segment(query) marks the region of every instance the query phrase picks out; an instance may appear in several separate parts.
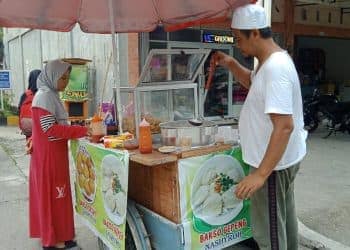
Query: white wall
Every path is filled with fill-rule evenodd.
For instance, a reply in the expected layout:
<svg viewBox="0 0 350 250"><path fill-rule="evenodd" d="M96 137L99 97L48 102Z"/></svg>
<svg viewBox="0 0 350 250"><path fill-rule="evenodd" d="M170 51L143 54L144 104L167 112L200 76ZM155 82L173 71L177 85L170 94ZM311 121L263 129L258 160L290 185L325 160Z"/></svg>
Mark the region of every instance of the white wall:
<svg viewBox="0 0 350 250"><path fill-rule="evenodd" d="M76 57L93 60L88 66L95 71L95 79L93 79L96 91L94 92L92 97L95 102L100 102L102 86L104 82L109 59L112 52L112 39L110 34L106 35L100 34L91 34L83 33L77 25L71 32L61 32L20 29L5 29L4 39L5 49L5 58L7 67L13 71L14 86L12 91L14 95L13 105L17 105L20 97L27 86L29 73L32 69L41 68L43 61L61 58ZM127 34L118 34L117 38L119 49L117 47L117 53L119 65L118 69L119 74L115 79L123 85L128 86L128 41ZM106 83L106 89L104 97L104 101L109 102L113 94L112 90L113 82L113 60L112 60L108 71Z"/></svg>

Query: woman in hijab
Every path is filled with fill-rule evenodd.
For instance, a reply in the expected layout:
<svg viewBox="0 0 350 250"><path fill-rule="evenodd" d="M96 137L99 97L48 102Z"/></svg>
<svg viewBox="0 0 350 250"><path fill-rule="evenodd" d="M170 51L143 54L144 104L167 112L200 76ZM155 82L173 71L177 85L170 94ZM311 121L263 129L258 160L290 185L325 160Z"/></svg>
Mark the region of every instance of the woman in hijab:
<svg viewBox="0 0 350 250"><path fill-rule="evenodd" d="M18 107L20 121L19 122L19 126L22 132L26 137L27 141L29 139L32 133L32 128L31 109L32 101L36 92L37 92L37 79L39 75L42 71L37 69L31 71L29 77L29 82L28 89L22 94Z"/></svg>
<svg viewBox="0 0 350 250"><path fill-rule="evenodd" d="M20 110L20 109L25 99L26 95L26 94L29 90L34 96L37 91L37 84L36 82L38 77L41 72L41 70L37 69L33 70L32 70L29 75L29 79L28 82L29 82L27 90L22 95L20 99L20 100L18 107L19 112Z"/></svg>
<svg viewBox="0 0 350 250"><path fill-rule="evenodd" d="M67 122L68 116L59 97L59 92L64 90L68 83L71 69L71 65L58 59L47 63L39 76L37 81L38 91L35 96L32 105L32 117L33 121L32 136L32 146L29 146L31 153L29 184L30 238L41 238L43 249L78 249L75 241L73 240L75 235L74 228L73 210L69 172L68 149L67 143L69 139L84 137L87 133L87 128L79 126L69 126Z"/></svg>

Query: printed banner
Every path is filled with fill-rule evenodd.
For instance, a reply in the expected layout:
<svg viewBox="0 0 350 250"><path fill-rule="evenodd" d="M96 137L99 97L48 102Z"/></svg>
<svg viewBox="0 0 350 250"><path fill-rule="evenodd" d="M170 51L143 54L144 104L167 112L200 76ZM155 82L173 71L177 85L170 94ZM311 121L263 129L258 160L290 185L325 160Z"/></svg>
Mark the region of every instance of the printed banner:
<svg viewBox="0 0 350 250"><path fill-rule="evenodd" d="M70 77L69 82L67 86L63 92L61 94L61 99L66 101L77 102L84 101L88 99L88 69L87 65L72 65L72 70L70 74Z"/></svg>
<svg viewBox="0 0 350 250"><path fill-rule="evenodd" d="M76 211L83 219L86 225L111 249L125 249L125 229L126 223L127 201L129 155L127 151L110 150L83 140L72 140L70 145L75 165L75 188L76 202L75 207Z"/></svg>
<svg viewBox="0 0 350 250"><path fill-rule="evenodd" d="M179 160L180 203L181 211L181 220L184 227L185 243L185 249L221 249L252 237L249 214L250 200L243 200L237 199L234 193L236 186L249 172L249 167L242 160L240 147L235 149L202 156Z"/></svg>

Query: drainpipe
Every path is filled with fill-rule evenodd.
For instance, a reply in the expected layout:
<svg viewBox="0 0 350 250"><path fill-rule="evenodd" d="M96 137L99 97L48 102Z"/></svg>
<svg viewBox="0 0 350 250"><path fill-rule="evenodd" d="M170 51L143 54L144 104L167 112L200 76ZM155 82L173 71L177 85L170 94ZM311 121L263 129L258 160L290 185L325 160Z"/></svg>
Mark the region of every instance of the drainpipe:
<svg viewBox="0 0 350 250"><path fill-rule="evenodd" d="M69 34L70 34L70 53L72 58L74 58L75 53L74 48L73 32L73 31L72 29Z"/></svg>
<svg viewBox="0 0 350 250"><path fill-rule="evenodd" d="M24 68L24 61L23 44L23 35L22 33L19 37L20 48L21 58L21 68L23 80L22 82L23 86L23 91L25 91L26 87L25 81L26 77L26 76Z"/></svg>
<svg viewBox="0 0 350 250"><path fill-rule="evenodd" d="M43 60L43 54L42 39L42 32L40 29L39 34L39 45L40 49L39 52L40 60L41 66L40 64L40 69L42 68Z"/></svg>

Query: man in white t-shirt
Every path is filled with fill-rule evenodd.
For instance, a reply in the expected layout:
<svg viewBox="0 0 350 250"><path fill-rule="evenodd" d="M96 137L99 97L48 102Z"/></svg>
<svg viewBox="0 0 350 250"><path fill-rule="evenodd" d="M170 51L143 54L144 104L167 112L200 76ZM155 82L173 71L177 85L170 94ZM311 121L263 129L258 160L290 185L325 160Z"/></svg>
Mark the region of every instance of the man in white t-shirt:
<svg viewBox="0 0 350 250"><path fill-rule="evenodd" d="M251 173L237 185L235 195L242 199L251 198L251 215L253 236L261 249L284 249L293 250L298 249L298 241L297 220L294 201L294 179L299 168L299 164L306 153L306 139L307 135L304 128L301 91L297 72L293 62L287 52L283 50L273 41L271 29L268 25L264 9L258 5L250 4L236 9L233 14L231 27L237 46L243 55L256 57L259 63L257 68L251 71L241 65L233 58L221 52L214 53L211 62L226 67L231 71L238 82L249 90L248 94L240 114L239 125L239 130L244 161L251 166Z"/></svg>

